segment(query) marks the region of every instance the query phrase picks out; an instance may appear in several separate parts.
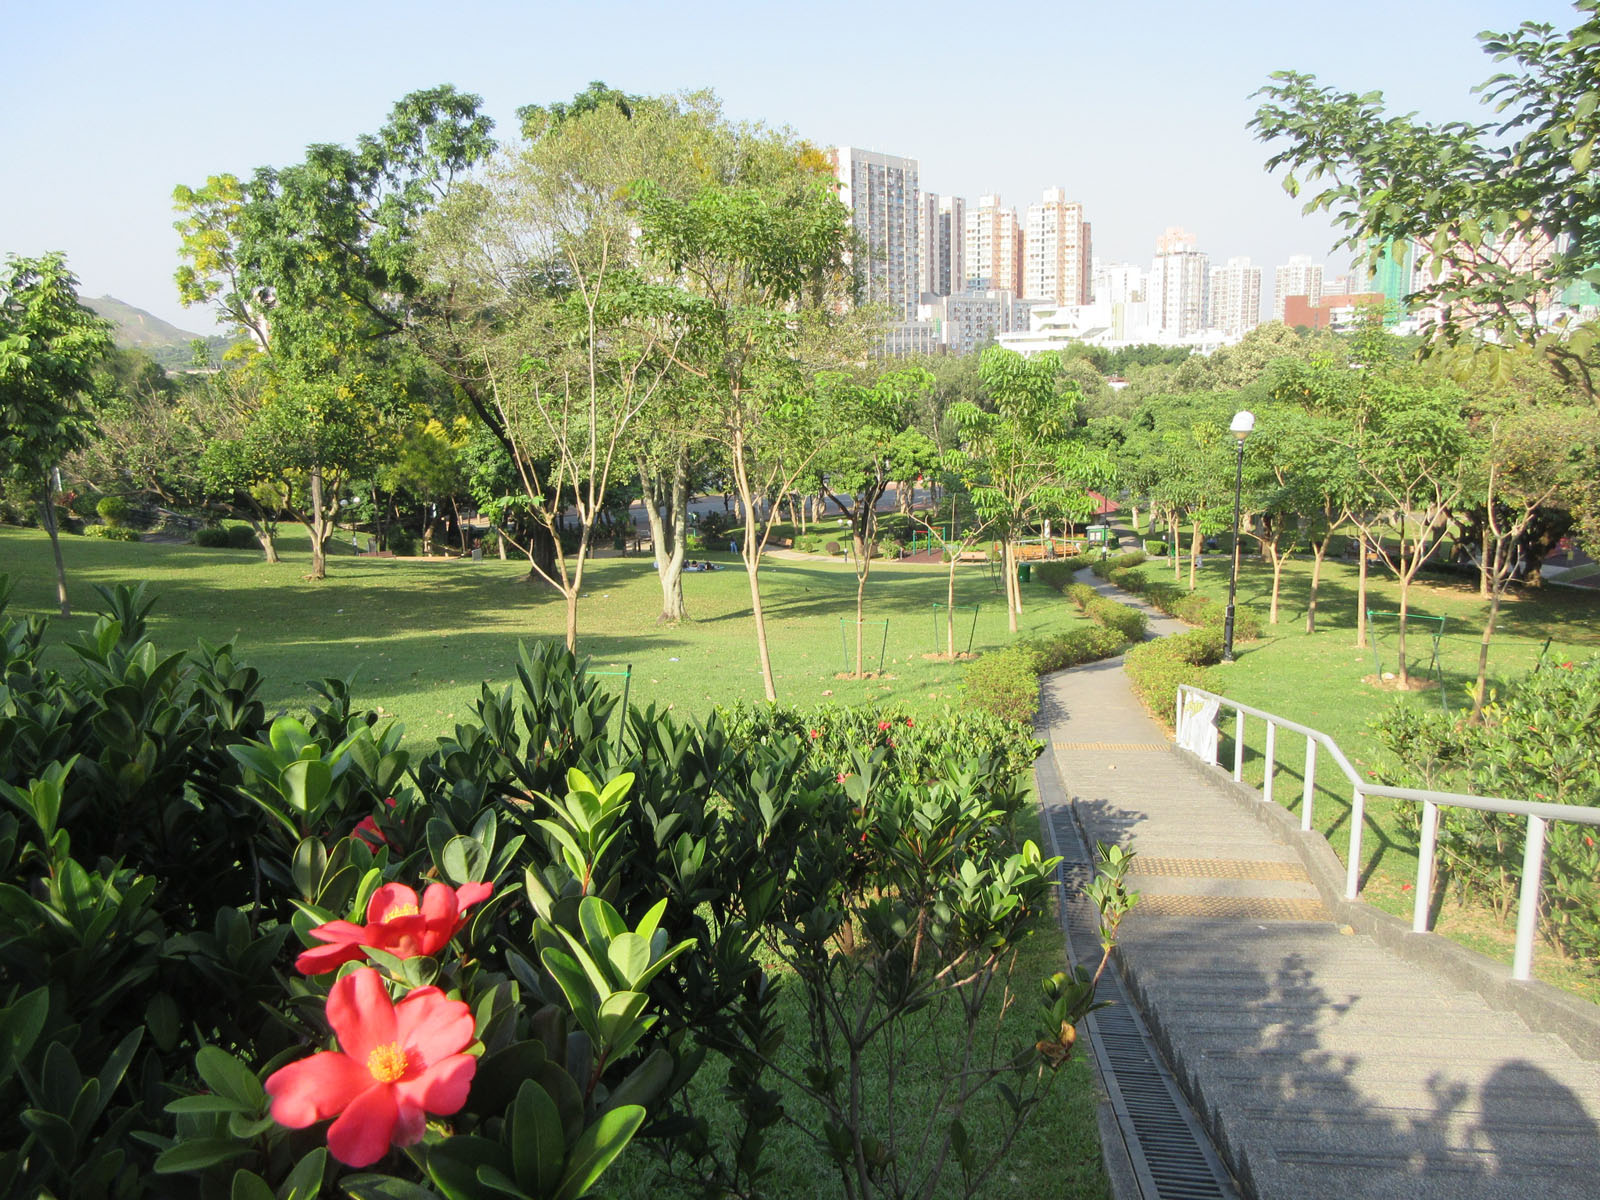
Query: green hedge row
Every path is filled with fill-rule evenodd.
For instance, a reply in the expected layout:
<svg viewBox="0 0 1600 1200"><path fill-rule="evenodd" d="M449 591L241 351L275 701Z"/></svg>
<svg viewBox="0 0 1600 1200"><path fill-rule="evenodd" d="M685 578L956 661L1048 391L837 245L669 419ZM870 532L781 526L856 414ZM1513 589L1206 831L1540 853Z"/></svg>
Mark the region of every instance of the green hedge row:
<svg viewBox="0 0 1600 1200"><path fill-rule="evenodd" d="M1151 578L1131 569L1145 561L1145 554L1128 554L1092 566L1097 575L1140 597L1161 611L1188 624L1207 629L1222 630L1227 605L1197 591L1191 591L1179 585ZM1252 640L1261 636L1261 619L1258 613L1242 605L1235 605L1235 637L1239 640Z"/></svg>
<svg viewBox="0 0 1600 1200"><path fill-rule="evenodd" d="M1135 693L1148 711L1168 728L1172 726L1177 688L1182 684L1205 686L1206 668L1221 661L1222 637L1219 628L1202 628L1144 643L1129 650L1125 660L1126 674Z"/></svg>
<svg viewBox="0 0 1600 1200"><path fill-rule="evenodd" d="M1031 723L1038 710L1039 675L1114 656L1124 651L1128 640L1116 630L1103 627L1080 627L1068 632L1021 641L1003 650L986 654L967 667L964 677L965 706L1008 720Z"/></svg>
<svg viewBox="0 0 1600 1200"><path fill-rule="evenodd" d="M1089 585L1073 582L1074 568L1062 562L1046 562L1035 565L1035 576L1042 582L1067 596L1079 610L1099 624L1119 633L1125 641L1135 642L1143 640L1148 630L1148 621L1144 614L1099 593ZM1120 556L1117 561L1134 556Z"/></svg>

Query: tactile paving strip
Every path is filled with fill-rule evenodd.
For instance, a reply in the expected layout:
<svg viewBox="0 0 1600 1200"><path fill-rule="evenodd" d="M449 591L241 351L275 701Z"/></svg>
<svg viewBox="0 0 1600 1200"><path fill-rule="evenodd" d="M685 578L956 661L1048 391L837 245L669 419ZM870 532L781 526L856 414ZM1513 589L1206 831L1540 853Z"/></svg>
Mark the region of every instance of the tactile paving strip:
<svg viewBox="0 0 1600 1200"><path fill-rule="evenodd" d="M1199 859L1135 855L1130 868L1130 874L1151 876L1289 881L1307 882L1310 878L1299 864L1267 860Z"/></svg>
<svg viewBox="0 0 1600 1200"><path fill-rule="evenodd" d="M1140 916L1302 921L1327 921L1332 919L1320 901L1310 899L1192 896L1145 893L1129 912L1129 920Z"/></svg>
<svg viewBox="0 0 1600 1200"><path fill-rule="evenodd" d="M1102 742L1053 742L1053 748L1057 750L1076 751L1126 751L1141 752L1166 751L1172 748L1170 743L1124 743Z"/></svg>

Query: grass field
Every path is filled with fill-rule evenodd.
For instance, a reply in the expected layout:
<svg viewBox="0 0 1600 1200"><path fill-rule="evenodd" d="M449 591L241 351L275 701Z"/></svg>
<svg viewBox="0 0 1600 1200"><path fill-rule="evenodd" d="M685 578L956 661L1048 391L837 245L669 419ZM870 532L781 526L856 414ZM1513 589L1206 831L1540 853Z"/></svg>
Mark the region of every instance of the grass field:
<svg viewBox="0 0 1600 1200"><path fill-rule="evenodd" d="M98 600L92 586L144 582L158 599L150 634L164 650L232 639L245 659L265 674L268 709L303 705L307 680L352 675L357 699L405 722L409 744L423 748L467 715L483 681L499 687L512 677L519 641L563 636L564 618L560 595L527 579L516 561L331 559L326 581L305 582L310 557L304 535L295 530L283 538L284 563L268 566L253 552L63 537L73 618L52 623L53 642L90 627ZM826 698L849 704L901 703L925 713L960 702L961 665L927 659L936 646L932 604L945 602L945 569L939 565L875 564L867 589L868 670L876 668L880 642L885 646L881 678L846 680L840 620L854 621L855 573L842 560L768 561L761 576L777 688L782 701L807 704ZM683 576L690 621L676 627L656 625L661 591L649 558L601 558L588 564L579 615L580 651L596 670L633 669L630 700L694 713L763 696L745 573L732 555L709 555L723 570ZM48 540L38 531L0 527L0 569L15 580L14 614L55 613ZM1009 643L1004 604L984 565L958 570L956 604L979 606L971 649L977 653ZM1026 586L1021 635L1071 627L1083 620L1060 595L1038 583ZM959 612L958 649L963 649L972 613Z"/></svg>
<svg viewBox="0 0 1600 1200"><path fill-rule="evenodd" d="M1237 662L1210 669L1209 685L1214 691L1331 734L1357 769L1385 783L1379 751L1367 727L1392 704L1440 706L1438 687L1402 695L1373 686L1370 678L1397 667L1394 622L1374 628L1381 672L1375 670L1373 649L1355 646L1357 567L1340 561L1326 564L1319 596L1317 633L1303 633L1311 563L1297 560L1285 568L1278 626L1266 625L1263 639L1237 645ZM1600 654L1600 593L1549 585L1507 594L1488 659L1491 688L1526 675L1543 657L1553 665ZM1468 711L1487 603L1478 597L1474 578L1429 573L1412 586L1411 612L1446 618L1438 654L1444 697L1452 712ZM1397 802L1368 800L1363 838L1364 900L1409 919L1417 866L1415 842L1400 826ZM1459 907L1445 900L1435 928L1473 948L1509 962L1514 931L1476 909ZM1313 820L1344 860L1349 840L1350 790L1341 772L1320 757ZM1298 814L1304 765L1304 739L1286 732L1277 741L1276 799ZM1537 975L1600 1001L1600 983L1591 964L1563 962L1551 948L1541 944L1534 958ZM1268 615L1272 575L1268 565L1246 558L1241 567L1238 602ZM1252 721L1246 733L1245 781L1259 786L1264 773L1261 723ZM1200 589L1226 601L1228 556L1211 554L1200 574ZM1397 609L1399 588L1383 573L1369 575L1369 609ZM1432 654L1431 639L1412 626L1407 654L1413 674L1425 674ZM1232 764L1231 718L1224 720L1220 761ZM1163 560L1138 568L1146 575L1171 580L1171 569Z"/></svg>

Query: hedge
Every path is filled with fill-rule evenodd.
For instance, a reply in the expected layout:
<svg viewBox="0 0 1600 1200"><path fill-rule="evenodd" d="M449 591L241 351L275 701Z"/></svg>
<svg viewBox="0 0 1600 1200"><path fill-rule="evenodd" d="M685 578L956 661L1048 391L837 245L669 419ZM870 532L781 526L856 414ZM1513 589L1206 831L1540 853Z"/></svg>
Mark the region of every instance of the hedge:
<svg viewBox="0 0 1600 1200"><path fill-rule="evenodd" d="M1126 591L1139 596L1157 609L1188 624L1204 628L1221 630L1225 621L1226 605L1206 595L1166 581L1152 579L1132 569L1145 561L1145 555L1138 553L1121 556L1091 566L1095 573ZM1252 640L1261 636L1261 618L1253 609L1235 604L1235 637L1240 640Z"/></svg>
<svg viewBox="0 0 1600 1200"><path fill-rule="evenodd" d="M1066 632L1023 640L1003 650L986 654L967 667L964 677L965 705L1004 719L1031 723L1038 710L1039 675L1115 656L1124 650L1128 640L1114 630L1102 627L1082 627Z"/></svg>
<svg viewBox="0 0 1600 1200"><path fill-rule="evenodd" d="M1222 641L1220 630L1203 628L1154 640L1132 648L1126 655L1125 670L1131 686L1146 710L1168 728L1172 727L1177 688L1183 684L1204 686L1207 668L1221 661Z"/></svg>

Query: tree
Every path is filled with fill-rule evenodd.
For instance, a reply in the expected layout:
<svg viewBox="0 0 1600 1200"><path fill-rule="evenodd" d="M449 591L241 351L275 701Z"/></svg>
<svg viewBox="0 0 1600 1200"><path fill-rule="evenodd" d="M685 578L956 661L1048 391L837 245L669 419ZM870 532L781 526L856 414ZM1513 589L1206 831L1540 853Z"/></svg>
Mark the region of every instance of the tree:
<svg viewBox="0 0 1600 1200"><path fill-rule="evenodd" d="M739 549L750 586L758 655L767 699L777 699L759 586L760 563L772 526L760 512L794 490L832 432L822 424L813 372L858 357L864 346L841 339L840 328L852 328L839 312L847 279L847 213L832 190L820 154L780 138L750 144L740 181L703 187L686 201L646 182L638 190L638 218L648 269L657 277L679 281L688 299L681 312L685 334L674 356L675 366L694 380L713 416L705 431L724 451L745 518Z"/></svg>
<svg viewBox="0 0 1600 1200"><path fill-rule="evenodd" d="M1015 633L1022 600L1016 574L1018 540L1037 522L1050 517L1082 520L1095 510L1088 490L1106 491L1114 475L1109 455L1073 436L1076 390L1062 381L1058 356L1049 352L1030 359L1001 348L990 348L980 359L980 376L994 406L988 411L967 400L952 406L951 413L961 430L962 446L947 461L972 496L974 507L1000 534L1010 630Z"/></svg>
<svg viewBox="0 0 1600 1200"><path fill-rule="evenodd" d="M1481 545L1481 571L1489 587L1489 607L1480 644L1477 676L1473 693L1472 720L1480 720L1486 699L1488 654L1504 592L1526 561L1523 539L1541 508L1578 490L1597 475L1600 425L1595 413L1587 409L1525 408L1513 404L1482 418L1475 441L1473 471L1484 509L1484 528Z"/></svg>
<svg viewBox="0 0 1600 1200"><path fill-rule="evenodd" d="M444 86L410 94L396 103L378 134L361 136L353 149L328 143L308 146L304 162L283 168L261 167L245 184L227 174L211 177L199 190L180 186L175 193L183 264L176 275L180 296L188 304L214 304L221 318L248 334L269 360L266 369L276 381L255 436L268 439L278 462L298 464L305 477L296 509L313 531L313 579L325 577L325 540L337 515L338 490L351 478L374 428L373 411L399 407L408 367L395 363L384 344L413 321L411 306L421 287L416 243L419 223L462 173L490 153L492 121L478 113L479 99Z"/></svg>
<svg viewBox="0 0 1600 1200"><path fill-rule="evenodd" d="M87 443L94 429L93 368L111 349L109 326L77 299L77 283L60 252L33 259L8 256L0 282L0 469L35 493L42 523L52 543L61 616L70 615L55 503L56 469L63 457Z"/></svg>
<svg viewBox="0 0 1600 1200"><path fill-rule="evenodd" d="M819 382L835 433L817 464L827 475L826 491L850 522L853 564L857 578L855 678L863 678L863 612L865 588L877 547L877 505L892 482L915 478L934 466L937 448L925 434L909 426L913 413L932 386L932 377L916 367L885 372L869 383L857 383L843 376L824 376Z"/></svg>
<svg viewBox="0 0 1600 1200"><path fill-rule="evenodd" d="M1595 323L1578 326L1545 315L1552 298L1575 279L1600 285L1600 181L1590 169L1600 130L1600 0L1576 0L1584 20L1564 34L1543 23L1526 22L1510 33L1478 35L1487 54L1513 66L1478 87L1484 101L1494 105L1494 121L1433 124L1386 113L1381 92L1356 95L1318 86L1314 75L1276 72L1250 125L1261 140L1287 143L1269 158L1267 168L1288 167L1284 188L1297 195L1304 182L1321 184L1304 209L1328 211L1346 232L1340 242L1371 261L1396 241L1414 240L1424 248L1431 277L1408 300L1436 311L1426 330L1431 345L1452 345L1485 333L1492 338L1476 343L1486 353L1520 342L1534 348L1560 378L1600 402L1600 360Z"/></svg>

